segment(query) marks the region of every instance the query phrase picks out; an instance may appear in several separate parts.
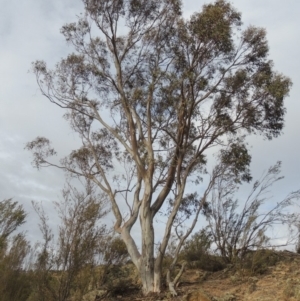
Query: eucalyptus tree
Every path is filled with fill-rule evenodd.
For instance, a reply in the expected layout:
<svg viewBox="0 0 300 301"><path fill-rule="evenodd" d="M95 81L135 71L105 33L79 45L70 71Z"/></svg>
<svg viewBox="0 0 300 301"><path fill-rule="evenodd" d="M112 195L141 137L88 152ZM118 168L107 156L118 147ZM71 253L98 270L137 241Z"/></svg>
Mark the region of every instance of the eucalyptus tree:
<svg viewBox="0 0 300 301"><path fill-rule="evenodd" d="M39 137L26 146L34 153L34 163L37 167L56 166L63 169L69 174L90 179L109 197L115 219L114 230L120 234L126 245L133 262L139 271L145 294L161 290L161 267L174 222L178 217L178 212L190 211L195 220L219 172L213 172L207 187L200 187L201 178L205 172L208 159L207 154L225 149L223 171L231 172L240 180L250 180L248 165L251 160L242 137L248 134L260 134L269 139L279 136L284 124L284 99L288 94L291 83L287 77L274 71L272 62L268 57L268 47L265 30L252 26L243 29L240 14L229 2L218 0L212 4L204 5L202 11L193 13L188 19L183 18L181 0L83 0L84 12L75 23L63 25L61 32L75 51L59 62L54 69L49 69L44 61L35 61L33 68L42 94L52 102L65 110L65 117L82 141L81 147L73 151L57 165L49 158L56 153L47 138ZM169 211L157 254L154 253L155 235L154 220L158 213L168 206ZM142 242L139 244L132 235L131 229L139 221Z"/></svg>

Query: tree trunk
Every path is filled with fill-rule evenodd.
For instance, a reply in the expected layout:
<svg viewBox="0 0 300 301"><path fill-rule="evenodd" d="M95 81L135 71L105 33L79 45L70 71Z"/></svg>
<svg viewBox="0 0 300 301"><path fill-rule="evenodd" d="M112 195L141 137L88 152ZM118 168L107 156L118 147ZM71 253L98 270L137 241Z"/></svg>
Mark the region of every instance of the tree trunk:
<svg viewBox="0 0 300 301"><path fill-rule="evenodd" d="M146 262L146 260L142 260L140 266L140 271L139 269L140 274L140 278L142 283L142 286L143 294L146 295L152 292L153 293L160 293L161 291L161 270L156 271L153 267L154 267L154 259L150 262L150 261Z"/></svg>
<svg viewBox="0 0 300 301"><path fill-rule="evenodd" d="M142 249L140 253L130 233L130 228L123 227L120 233L124 242L125 242L129 254L139 273L142 284L143 295L146 295L153 292L156 293L160 293L161 289L161 265L155 265L154 250L154 237L153 220L150 208L143 208L142 206L140 214L140 220L142 236Z"/></svg>
<svg viewBox="0 0 300 301"><path fill-rule="evenodd" d="M177 285L184 271L186 264L186 262L184 262L181 264L181 268L180 270L172 282L171 277L171 271L174 270L175 266L175 263L171 265L168 271L167 270L167 275L166 277L167 283L169 287L169 290L172 295L173 296L177 296L177 292L176 292L175 288Z"/></svg>
<svg viewBox="0 0 300 301"><path fill-rule="evenodd" d="M141 263L140 270L140 276L142 283L142 290L144 295L146 295L151 292L154 292L154 275L153 270L149 264L149 262L147 263L144 259Z"/></svg>
<svg viewBox="0 0 300 301"><path fill-rule="evenodd" d="M150 292L154 292L154 236L153 229L152 225L148 222L149 216L143 218L145 219L141 220L142 226L142 253L140 267L140 274L143 287L143 294L146 295Z"/></svg>
<svg viewBox="0 0 300 301"><path fill-rule="evenodd" d="M154 244L152 243L154 239L153 232L150 227L145 227L150 229L150 235L143 235L142 242L142 255L138 254L135 244L127 230L126 232L124 229L122 232L122 237L126 245L133 262L138 270L142 284L143 295L146 295L151 292L160 293L161 287L161 269L154 268Z"/></svg>
<svg viewBox="0 0 300 301"><path fill-rule="evenodd" d="M142 262L141 265L140 272L140 276L142 284L142 290L144 295L148 295L150 293L160 293L161 291L161 274L160 272L156 273L153 269L149 269L147 265Z"/></svg>
<svg viewBox="0 0 300 301"><path fill-rule="evenodd" d="M142 231L142 252L140 260L140 268L139 270L143 288L143 294L146 295L151 292L159 293L161 285L160 284L160 278L159 272L155 270L154 265L155 261L154 256L154 233L152 213L150 209L146 203L144 207L141 208L140 216L140 220Z"/></svg>
<svg viewBox="0 0 300 301"><path fill-rule="evenodd" d="M157 266L155 262L154 271L154 292L160 293L161 291L162 272L162 266Z"/></svg>

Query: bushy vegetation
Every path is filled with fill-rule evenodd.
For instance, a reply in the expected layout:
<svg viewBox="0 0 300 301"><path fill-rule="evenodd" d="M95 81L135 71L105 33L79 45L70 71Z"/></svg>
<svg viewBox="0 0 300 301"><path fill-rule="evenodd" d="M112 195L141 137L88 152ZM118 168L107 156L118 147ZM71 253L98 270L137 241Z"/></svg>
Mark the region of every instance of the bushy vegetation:
<svg viewBox="0 0 300 301"><path fill-rule="evenodd" d="M22 206L10 199L0 202L0 300L5 301L9 300L13 301L26 300L30 294L32 288L31 285L30 278L31 274L26 265L26 260L30 253L30 243L26 240L24 232L13 235L13 232L21 225L25 222L26 214Z"/></svg>
<svg viewBox="0 0 300 301"><path fill-rule="evenodd" d="M195 268L213 272L220 270L222 270L225 266L223 262L221 257L216 255L212 253L211 248L213 241L212 237L206 229L202 229L202 230L192 236L186 243L180 255L187 261L190 268Z"/></svg>
<svg viewBox="0 0 300 301"><path fill-rule="evenodd" d="M107 213L105 206L105 198L101 195L96 194L91 183L87 182L85 187L85 191L82 192L69 185L63 191L63 200L54 204L60 220L57 239L56 239L47 223L47 217L41 205L34 203L34 207L40 218L40 229L43 235L43 240L38 246L36 253L36 260L34 268L39 277L35 282L36 285L34 293L38 301L45 298L49 301L62 301L69 300L71 295L75 296L74 300L82 300L83 295L87 293L93 272L96 267L100 262L98 260L101 255L101 245L107 235L107 229L100 221Z"/></svg>
<svg viewBox="0 0 300 301"><path fill-rule="evenodd" d="M105 197L96 193L93 185L89 181L82 192L68 184L63 192L63 199L54 204L60 220L57 236L48 225L48 219L41 204L37 203L32 204L40 219L40 228L43 239L32 248L27 240L25 233L16 232L25 221L26 214L22 206L10 199L0 202L0 301L14 300L35 301L66 301L93 300L99 292L112 296L121 295L125 292L139 290L141 286L138 273L131 261L125 244L121 238L112 234L105 226L102 219L108 212ZM229 262L227 257L220 250L210 225L192 236L186 241L177 259L178 264L174 265L173 275L187 267L191 269L200 269L204 271L215 272L228 268L228 262L235 271L239 269L248 270L250 275L260 275L266 273L270 267L278 263L282 259L277 253L270 249L266 249L264 245L249 245L246 252ZM167 278L170 265L174 263L179 238L173 234L163 263L164 287L168 284ZM243 231L235 232L239 241L247 234L248 229L246 226ZM211 207L207 206L204 214L211 214ZM274 210L278 219L288 215L277 214ZM88 300L86 296L92 292L96 292ZM274 169L270 169L269 173L274 176ZM231 247L228 240L226 247ZM269 184L274 182L272 176ZM222 228L213 230L221 232ZM228 222L223 214L224 222ZM251 215L244 215L249 219ZM276 174L280 171L275 168Z"/></svg>
<svg viewBox="0 0 300 301"><path fill-rule="evenodd" d="M265 174L258 180L254 182L251 192L245 200L238 199L235 195L240 186L234 179L224 177L219 180L215 186L208 207L204 213L208 222L208 230L215 245L216 249L226 263L234 264L244 260L249 251L258 250L264 248L276 248L286 246L295 241L295 236L291 235L282 240L278 243L268 236L268 231L279 225L286 225L289 233L292 234L292 230L296 227L299 217L291 208L300 197L300 191L295 191L290 193L283 199L275 203L271 201L270 188L284 177L280 176L281 166L281 162L277 162L274 166L271 166Z"/></svg>
<svg viewBox="0 0 300 301"><path fill-rule="evenodd" d="M101 220L108 212L105 199L102 195L96 194L92 185L88 181L83 192L68 184L63 191L63 200L54 204L60 220L57 236L48 225L48 218L40 202L32 204L40 219L40 228L43 239L31 247L24 233L12 234L25 222L26 214L22 206L10 199L0 202L0 301L61 301L70 300L71 296L73 301L80 300L91 290L103 287L112 292L118 292L131 273L121 266L128 258L127 250L122 240L112 235Z"/></svg>

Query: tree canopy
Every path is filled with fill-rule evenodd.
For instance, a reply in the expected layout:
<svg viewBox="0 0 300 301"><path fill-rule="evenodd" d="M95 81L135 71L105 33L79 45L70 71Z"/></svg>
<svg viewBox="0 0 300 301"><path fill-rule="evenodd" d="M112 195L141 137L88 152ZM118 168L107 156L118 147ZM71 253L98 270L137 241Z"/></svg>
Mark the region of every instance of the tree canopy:
<svg viewBox="0 0 300 301"><path fill-rule="evenodd" d="M179 248L192 230L217 178L221 176L234 177L237 182L251 180L249 168L251 158L244 141L245 135L258 134L270 139L279 136L283 129L285 112L284 99L288 94L291 84L290 79L273 70L273 63L268 57L268 46L265 30L254 26L243 28L240 14L229 2L220 0L204 5L202 11L194 13L187 20L182 15L181 0L83 0L85 10L75 23L63 25L61 32L75 51L59 62L53 70L49 69L44 61L36 61L33 65L39 87L44 95L52 102L65 110L65 117L82 141L82 146L60 161L60 165L54 164L49 158L56 153L47 138L41 137L27 144L27 148L33 151L35 167L56 166L63 169L70 175L89 178L109 197L115 218L115 231L120 234L126 245L133 262L140 272L144 293L159 292L161 288L161 265L173 227L181 214L190 213L194 218L192 226L181 238ZM155 216L168 204L169 213L157 254L154 254L155 232L153 224ZM217 162L210 172L208 184L201 185L201 180L206 171L209 151L217 153ZM139 219L142 240L140 246L131 234L131 229Z"/></svg>

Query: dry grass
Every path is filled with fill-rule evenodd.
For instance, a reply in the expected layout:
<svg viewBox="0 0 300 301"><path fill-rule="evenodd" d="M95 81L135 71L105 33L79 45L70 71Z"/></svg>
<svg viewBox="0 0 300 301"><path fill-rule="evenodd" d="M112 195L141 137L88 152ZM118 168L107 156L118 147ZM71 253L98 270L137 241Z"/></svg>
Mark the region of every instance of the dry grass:
<svg viewBox="0 0 300 301"><path fill-rule="evenodd" d="M274 255L279 259L268 267L264 266L264 273L258 272L256 275L251 268L235 269L232 267L216 272L208 272L198 269L188 269L184 274L178 288L178 297L171 297L167 291L160 295L152 295L144 298L139 291L124 291L117 295L111 296L107 295L98 300L108 301L109 300L139 301L143 300L147 301L165 301L169 300L176 301L268 301L300 301L300 255L288 252L279 252Z"/></svg>

